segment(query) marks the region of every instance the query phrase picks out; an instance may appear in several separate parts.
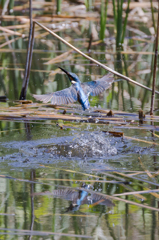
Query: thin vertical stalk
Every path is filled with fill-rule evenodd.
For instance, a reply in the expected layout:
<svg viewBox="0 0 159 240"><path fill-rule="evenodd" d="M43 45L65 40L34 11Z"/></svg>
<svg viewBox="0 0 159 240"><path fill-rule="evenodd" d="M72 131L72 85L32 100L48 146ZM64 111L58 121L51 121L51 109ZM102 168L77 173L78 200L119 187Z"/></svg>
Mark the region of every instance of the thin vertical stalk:
<svg viewBox="0 0 159 240"><path fill-rule="evenodd" d="M118 0L117 3L117 30L116 28L117 34L116 43L116 47L119 48L121 43L122 29L122 12L123 0L119 1L121 0Z"/></svg>
<svg viewBox="0 0 159 240"><path fill-rule="evenodd" d="M57 13L57 15L61 13L61 8L62 0L56 0L57 4L56 15Z"/></svg>
<svg viewBox="0 0 159 240"><path fill-rule="evenodd" d="M105 0L101 0L100 14L100 30L99 37L100 35L100 40L103 40L104 39L103 34L103 27L104 13L104 7L103 9L104 5L104 2L103 1ZM104 30L105 32L105 29Z"/></svg>
<svg viewBox="0 0 159 240"><path fill-rule="evenodd" d="M30 45L29 53L30 53L28 57L27 55L27 65L26 74L25 83L23 80L24 85L22 87L20 98L20 100L25 99L26 99L26 95L29 82L30 71L31 67L32 59L33 48L34 42L34 37L35 23L33 23L32 32Z"/></svg>
<svg viewBox="0 0 159 240"><path fill-rule="evenodd" d="M156 27L155 23L154 12L152 0L150 0L151 6L152 19L153 25L155 32L156 34Z"/></svg>
<svg viewBox="0 0 159 240"><path fill-rule="evenodd" d="M128 0L128 6L126 11L126 15L124 23L122 36L121 43L124 43L124 40L126 28L128 16L129 10L130 0Z"/></svg>
<svg viewBox="0 0 159 240"><path fill-rule="evenodd" d="M10 0L9 4L8 8L9 7L10 15L11 13L11 11L10 10L13 9L14 5L14 0ZM13 10L12 12L12 16L14 14Z"/></svg>
<svg viewBox="0 0 159 240"><path fill-rule="evenodd" d="M26 99L26 94L29 81L29 77L28 72L29 70L28 69L30 64L29 60L30 61L31 44L32 40L32 36L34 33L33 28L32 13L32 0L29 1L30 18L30 27L29 38L28 43L27 56L25 69L25 73L23 82L21 91L20 98L18 99L22 100Z"/></svg>
<svg viewBox="0 0 159 240"><path fill-rule="evenodd" d="M105 0L105 2L104 4L104 0L101 0L101 7L100 22L100 40L104 40L105 34L106 23L107 17L107 10L108 0Z"/></svg>
<svg viewBox="0 0 159 240"><path fill-rule="evenodd" d="M30 124L31 123L25 122L24 123L25 128L26 138L28 141L32 139L31 133L31 129Z"/></svg>
<svg viewBox="0 0 159 240"><path fill-rule="evenodd" d="M149 75L148 73L145 78L145 82L146 82L148 87L152 86L151 85L151 82L153 71L154 55L150 56L152 57L151 60L151 68L150 66L151 71ZM144 91L143 95L144 97L142 101L141 109L144 109L145 103L148 102L148 96L149 98L148 93L147 91Z"/></svg>
<svg viewBox="0 0 159 240"><path fill-rule="evenodd" d="M116 7L115 0L113 0L113 10L114 16L115 26L117 30L117 22L116 11Z"/></svg>
<svg viewBox="0 0 159 240"><path fill-rule="evenodd" d="M130 95L130 103L132 111L133 111L133 107L132 96L132 88L130 87L133 87L129 84L128 80L127 82L129 95ZM128 72L127 61L125 54L123 57L124 67L126 75L127 76L128 76Z"/></svg>
<svg viewBox="0 0 159 240"><path fill-rule="evenodd" d="M34 191L34 185L35 184L31 183L30 188L31 202L31 220L30 229L31 233L33 231L34 223L34 217L35 219L34 212L34 195L33 197ZM30 176L30 180L33 181L35 180L35 170L31 170ZM30 237L29 235L28 240L31 240L32 238L32 234L30 234Z"/></svg>
<svg viewBox="0 0 159 240"><path fill-rule="evenodd" d="M122 19L123 5L123 0L121 0L120 7L120 13L119 11L120 17L120 34L119 32L120 36L120 43L121 45L122 35L122 27L123 29L122 24Z"/></svg>
<svg viewBox="0 0 159 240"><path fill-rule="evenodd" d="M118 47L120 41L119 36L120 30L120 26L119 13L119 0L117 0L117 12L116 10L117 15L117 19L116 32L116 47Z"/></svg>
<svg viewBox="0 0 159 240"><path fill-rule="evenodd" d="M91 11L92 7L93 3L92 5L92 0L85 0L85 4L87 11Z"/></svg>
<svg viewBox="0 0 159 240"><path fill-rule="evenodd" d="M157 27L157 31L155 41L155 52L154 63L153 76L153 80L152 91L151 102L150 115L153 115L154 108L155 94L156 77L156 75L157 62L158 52L158 43L159 27L159 0L158 3L158 16Z"/></svg>

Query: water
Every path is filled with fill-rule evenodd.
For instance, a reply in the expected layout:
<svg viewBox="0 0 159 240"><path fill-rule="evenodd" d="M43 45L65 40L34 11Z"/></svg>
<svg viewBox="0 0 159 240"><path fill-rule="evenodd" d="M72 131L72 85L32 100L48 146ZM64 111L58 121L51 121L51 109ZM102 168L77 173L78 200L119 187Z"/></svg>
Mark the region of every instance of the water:
<svg viewBox="0 0 159 240"><path fill-rule="evenodd" d="M146 238L153 231L155 236L157 236L157 225L153 225L157 220L157 212L156 212L119 201L111 200L108 206L100 203L92 205L90 200L85 203L78 205L71 205L74 203L73 196L79 196L79 192L78 188L84 183L92 185L93 190L97 193L105 193L109 195L123 193L121 192L143 190L147 188L151 188L149 181L153 181L157 188L158 183L157 178L150 179L145 173L138 160L139 156L147 170L154 172L158 165L158 158L159 150L157 146L151 146L116 137L102 131L102 130L109 130L109 126L95 126L92 129L91 124L75 123L74 128L68 131L62 130L50 120L46 125L34 123L30 124L30 135L29 137L23 123L20 123L15 132L15 122L8 129L6 126L1 139L1 153L0 157L1 167L1 213L0 217L1 221L1 235L5 234L6 229L13 229L9 233L7 230L7 237L26 238L34 234L38 240L44 234L48 234L47 240L52 236L53 232L61 233L85 235L86 240L90 235L95 238L112 234L133 238L133 230L128 229L138 229L138 239ZM156 207L157 201L156 197L147 193L141 196L129 195L124 198L134 202L143 203L147 203L149 206ZM124 173L130 174L132 171L141 171L140 175L133 175L128 178L119 174ZM140 138L145 138L145 132L142 130L137 132ZM129 130L129 135L134 135L137 130ZM21 232L22 229L27 230L31 229L35 231L25 232ZM63 193L57 198L57 191L61 191ZM150 140L150 135L147 131L147 139ZM61 236L60 239L66 239L66 236ZM5 127L5 122L0 123ZM70 193L75 195L71 195L72 201L70 198ZM71 240L75 238L70 235ZM13 235L16 229L16 236ZM136 219L140 219L137 223Z"/></svg>

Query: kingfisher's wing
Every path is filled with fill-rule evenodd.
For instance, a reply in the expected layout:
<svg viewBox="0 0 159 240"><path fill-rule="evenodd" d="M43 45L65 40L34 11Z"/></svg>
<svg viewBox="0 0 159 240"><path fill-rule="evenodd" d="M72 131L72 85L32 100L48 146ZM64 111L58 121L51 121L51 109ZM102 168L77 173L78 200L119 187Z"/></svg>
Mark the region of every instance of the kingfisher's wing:
<svg viewBox="0 0 159 240"><path fill-rule="evenodd" d="M113 74L110 73L106 75L102 77L102 78L95 81L88 82L84 83L81 83L81 86L85 94L88 95L94 96L98 95L110 87L114 80Z"/></svg>
<svg viewBox="0 0 159 240"><path fill-rule="evenodd" d="M50 101L54 105L66 104L73 103L77 101L77 93L74 87L73 86L72 84L71 87L64 89L63 90L47 94L39 95L37 95L33 94L33 97L38 100L43 102L46 103Z"/></svg>

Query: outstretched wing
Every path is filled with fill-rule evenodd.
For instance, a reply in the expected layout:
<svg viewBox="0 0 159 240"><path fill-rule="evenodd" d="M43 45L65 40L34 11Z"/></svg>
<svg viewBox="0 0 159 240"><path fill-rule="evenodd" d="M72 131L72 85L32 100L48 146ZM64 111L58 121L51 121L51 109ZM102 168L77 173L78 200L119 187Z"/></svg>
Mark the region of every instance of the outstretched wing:
<svg viewBox="0 0 159 240"><path fill-rule="evenodd" d="M71 87L64 89L60 91L54 92L49 94L37 95L33 94L33 97L38 100L43 102L46 103L50 101L51 101L52 104L55 105L67 104L72 103L77 101L77 93L74 87L71 84Z"/></svg>
<svg viewBox="0 0 159 240"><path fill-rule="evenodd" d="M110 87L114 80L113 74L110 73L106 75L102 77L102 78L95 81L88 82L84 83L81 84L81 86L83 90L86 95L91 94L89 95L94 96L98 95Z"/></svg>

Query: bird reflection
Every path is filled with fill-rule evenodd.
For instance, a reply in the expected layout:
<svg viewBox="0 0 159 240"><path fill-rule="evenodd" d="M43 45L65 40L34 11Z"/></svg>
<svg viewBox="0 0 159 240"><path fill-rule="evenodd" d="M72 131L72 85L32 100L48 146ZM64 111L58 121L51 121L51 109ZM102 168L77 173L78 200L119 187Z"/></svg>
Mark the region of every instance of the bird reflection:
<svg viewBox="0 0 159 240"><path fill-rule="evenodd" d="M99 195L96 193L91 193L91 194L87 191L84 190L86 189L88 190L93 188L93 186L91 185L82 184L81 188L83 188L83 190L79 190L67 188L66 189L62 188L55 190L53 190L53 192L34 193L34 195L53 195L54 198L59 198L64 199L68 201L71 201L71 203L65 212L74 211L75 211L79 210L80 206L84 204L93 205L104 205L108 207L112 207L115 206L113 202L111 200Z"/></svg>

